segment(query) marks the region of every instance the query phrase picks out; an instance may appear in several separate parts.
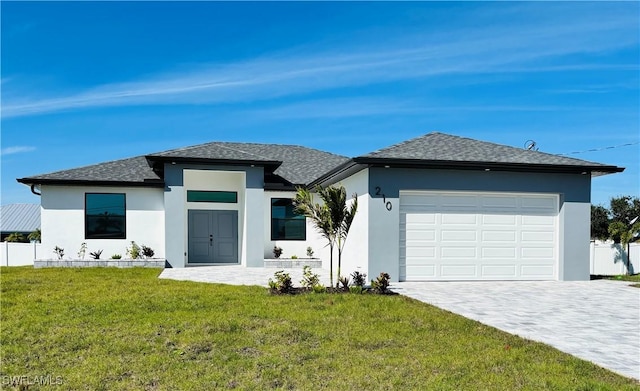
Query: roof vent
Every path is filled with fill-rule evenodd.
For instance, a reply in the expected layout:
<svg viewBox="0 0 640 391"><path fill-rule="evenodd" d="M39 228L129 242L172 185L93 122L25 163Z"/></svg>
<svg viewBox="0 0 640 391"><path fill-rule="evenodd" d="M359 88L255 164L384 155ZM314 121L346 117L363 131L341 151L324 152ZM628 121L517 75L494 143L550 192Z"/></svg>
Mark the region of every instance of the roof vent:
<svg viewBox="0 0 640 391"><path fill-rule="evenodd" d="M536 148L537 143L533 140L527 140L524 145L524 147L527 151L528 150L538 151L538 148Z"/></svg>

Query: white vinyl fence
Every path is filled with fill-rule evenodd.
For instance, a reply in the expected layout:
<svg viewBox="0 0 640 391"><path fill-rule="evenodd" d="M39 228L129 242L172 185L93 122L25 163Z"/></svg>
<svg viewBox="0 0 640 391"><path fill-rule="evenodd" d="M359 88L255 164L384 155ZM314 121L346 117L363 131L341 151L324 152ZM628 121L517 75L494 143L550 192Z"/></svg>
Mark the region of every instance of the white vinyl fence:
<svg viewBox="0 0 640 391"><path fill-rule="evenodd" d="M19 266L34 265L34 259L42 258L46 258L41 243L23 243L1 242L0 245L0 266Z"/></svg>
<svg viewBox="0 0 640 391"><path fill-rule="evenodd" d="M635 274L640 273L640 243L632 243L630 246L630 254L627 254L627 246L623 245L596 241L590 243L590 274L595 275L619 275L627 273L627 265L629 264L630 274ZM630 262L628 262L629 258L628 255L630 255Z"/></svg>

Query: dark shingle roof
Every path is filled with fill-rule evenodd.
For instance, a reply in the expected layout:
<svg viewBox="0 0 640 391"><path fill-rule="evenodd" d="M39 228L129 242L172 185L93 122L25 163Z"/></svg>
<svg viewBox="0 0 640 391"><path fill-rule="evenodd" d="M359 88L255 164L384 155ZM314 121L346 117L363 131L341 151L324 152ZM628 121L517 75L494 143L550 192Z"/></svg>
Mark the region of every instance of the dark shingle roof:
<svg viewBox="0 0 640 391"><path fill-rule="evenodd" d="M290 145L219 142L214 142L195 146L176 149L149 155L149 159L170 157L188 159L210 159L218 161L228 160L233 161L282 162L274 172L277 175L294 184L307 184L333 168L350 160L346 157L306 147Z"/></svg>
<svg viewBox="0 0 640 391"><path fill-rule="evenodd" d="M484 164L494 168L521 171L533 170L554 171L570 169L571 172L582 170L596 174L618 172L623 168L571 158L434 132L352 159L342 156L301 146L269 144L216 142L175 149L148 155L113 161L25 178L17 179L23 184L75 184L85 183L109 185L162 186L163 180L151 167L150 163L176 160L195 161L212 164L254 164L263 166L294 185L309 184L332 177L338 172L357 164L387 164L391 162L418 167L479 168Z"/></svg>
<svg viewBox="0 0 640 391"><path fill-rule="evenodd" d="M125 184L146 183L157 183L162 181L154 171L149 166L144 156L136 157L106 162L87 166L24 178L17 180L20 182L29 184L36 183L54 183L67 182L71 183L76 182L97 182L101 183L112 182Z"/></svg>
<svg viewBox="0 0 640 391"><path fill-rule="evenodd" d="M433 132L422 136L393 145L361 156L360 158L396 159L455 162L501 163L512 164L549 165L564 166L610 167L603 164L536 151L519 148L440 133Z"/></svg>
<svg viewBox="0 0 640 391"><path fill-rule="evenodd" d="M5 232L32 232L38 228L40 228L40 205L36 204L9 204L5 205L2 205L0 211L0 231Z"/></svg>

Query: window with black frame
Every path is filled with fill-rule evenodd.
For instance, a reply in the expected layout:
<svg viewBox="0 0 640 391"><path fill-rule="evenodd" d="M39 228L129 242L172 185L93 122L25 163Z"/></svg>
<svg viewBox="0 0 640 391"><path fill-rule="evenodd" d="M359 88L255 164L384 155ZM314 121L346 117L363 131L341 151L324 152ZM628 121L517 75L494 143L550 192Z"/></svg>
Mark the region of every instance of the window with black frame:
<svg viewBox="0 0 640 391"><path fill-rule="evenodd" d="M271 240L306 240L306 219L304 215L300 215L296 213L291 199L283 198L271 198Z"/></svg>
<svg viewBox="0 0 640 391"><path fill-rule="evenodd" d="M85 239L126 239L126 196L122 193L85 193Z"/></svg>

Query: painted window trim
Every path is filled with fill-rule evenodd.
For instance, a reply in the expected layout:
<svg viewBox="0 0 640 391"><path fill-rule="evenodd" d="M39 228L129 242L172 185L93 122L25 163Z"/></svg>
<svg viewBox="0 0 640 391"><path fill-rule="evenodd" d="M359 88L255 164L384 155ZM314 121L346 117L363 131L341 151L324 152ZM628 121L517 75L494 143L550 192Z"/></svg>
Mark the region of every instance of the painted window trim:
<svg viewBox="0 0 640 391"><path fill-rule="evenodd" d="M274 219L273 212L273 200L287 200L292 201L292 198L280 197L274 197L270 199L270 228L271 234L270 236L272 241L306 241L306 216L298 215L303 217L303 219L297 219L303 222L304 229L302 231L303 233L302 238L279 238L274 235L273 224ZM285 219L277 218L280 220L287 220ZM295 218L289 218L291 220Z"/></svg>
<svg viewBox="0 0 640 391"><path fill-rule="evenodd" d="M85 240L119 240L127 238L127 203L126 201L127 197L126 193L116 193L94 192L85 192L84 197L84 234ZM102 237L90 236L88 231L87 210L87 195L123 195L124 221L124 227L122 236L114 237Z"/></svg>
<svg viewBox="0 0 640 391"><path fill-rule="evenodd" d="M238 191L220 191L198 190L187 190L187 202L208 203L233 203L238 204ZM190 195L203 194L205 193L210 194L214 194L223 195L221 194L229 195L233 195L233 201L228 201L206 200L189 200Z"/></svg>

